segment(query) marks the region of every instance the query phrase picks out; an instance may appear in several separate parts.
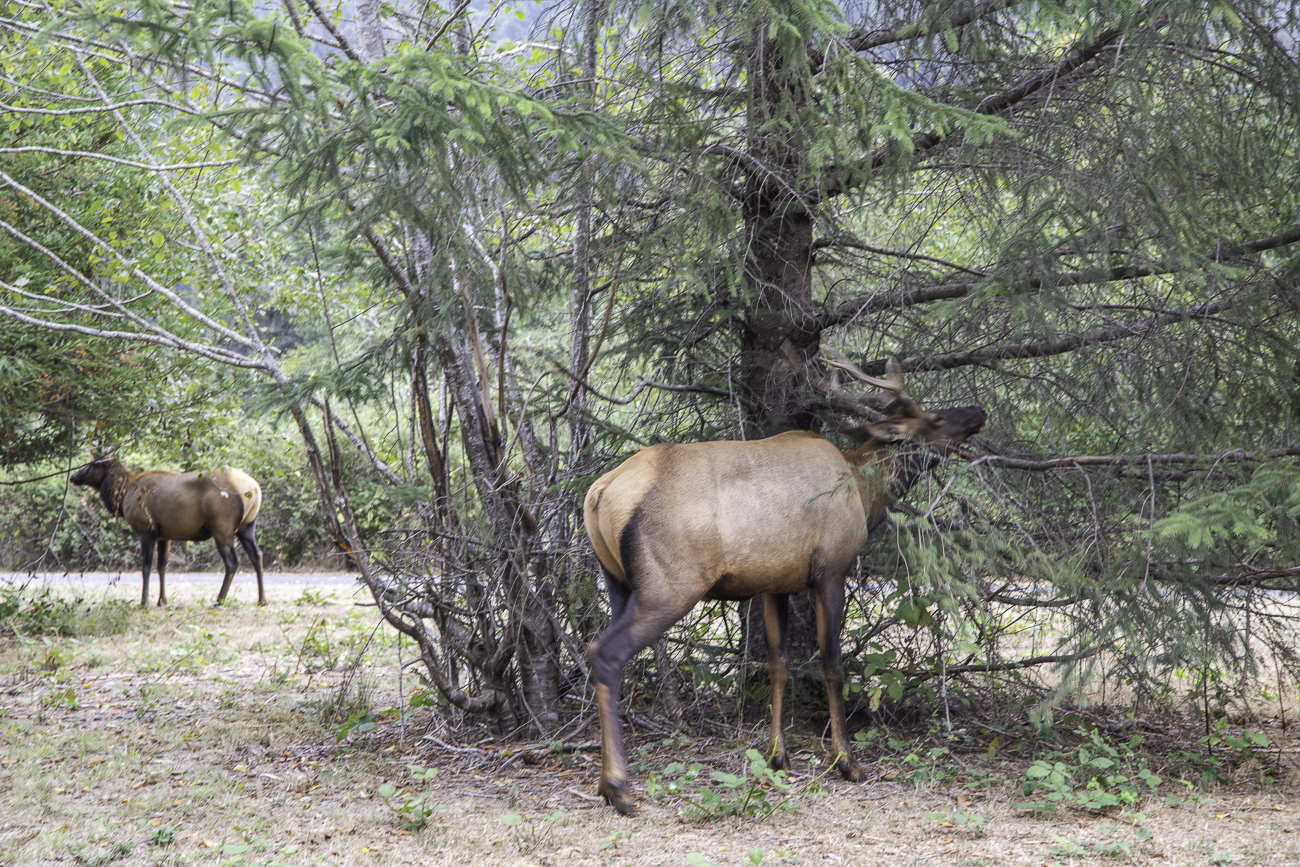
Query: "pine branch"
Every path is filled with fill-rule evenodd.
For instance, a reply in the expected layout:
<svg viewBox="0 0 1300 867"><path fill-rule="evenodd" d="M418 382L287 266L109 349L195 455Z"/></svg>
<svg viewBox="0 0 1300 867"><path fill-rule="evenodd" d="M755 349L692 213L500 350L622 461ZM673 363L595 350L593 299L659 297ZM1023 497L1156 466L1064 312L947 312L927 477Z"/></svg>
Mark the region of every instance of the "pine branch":
<svg viewBox="0 0 1300 867"><path fill-rule="evenodd" d="M814 240L812 247L814 251L830 248L841 248L857 250L883 256L900 258L917 261L926 261L980 277L989 277L989 272L972 269L954 262L906 250L898 250L876 247L852 238L835 237Z"/></svg>
<svg viewBox="0 0 1300 867"><path fill-rule="evenodd" d="M860 315L888 310L899 310L935 301L965 297L986 284L982 282L962 280L904 290L860 296L840 302L815 317L812 327L821 330L851 321ZM1163 265L1125 265L1104 269L1089 269L1054 275L1029 277L1015 285L1018 292L1034 292L1048 285L1058 288L1081 285L1089 285L1185 272L1200 265ZM1241 242L1217 241L1211 249L1201 252L1200 261L1219 264L1239 260L1251 254L1276 249L1300 242L1300 228L1265 238Z"/></svg>
<svg viewBox="0 0 1300 867"><path fill-rule="evenodd" d="M1294 583L1280 586L1266 583L1280 579L1300 579L1300 566L1286 568L1263 570L1251 570L1235 575L1196 576L1196 580L1209 584L1226 587L1257 587L1266 586L1270 590L1293 592L1300 592L1300 584ZM1186 580L1184 576L1178 575L1164 569L1153 569L1150 575L1157 580L1176 583L1181 583Z"/></svg>
<svg viewBox="0 0 1300 867"><path fill-rule="evenodd" d="M1215 464L1227 463L1257 462L1285 457L1300 456L1300 444L1259 453L1236 450L1217 455L1204 455L1180 453L1163 454L1113 455L1085 455L1036 460L997 455L983 455L970 462L970 466L991 465L1026 471L1042 472L1060 469L1079 469L1096 466L1167 465L1171 464L1190 465L1204 464L1204 469L1212 469Z"/></svg>
<svg viewBox="0 0 1300 867"><path fill-rule="evenodd" d="M1049 85L1058 86L1062 79L1073 74L1095 59L1125 34L1120 28L1111 28L1103 32L1090 43L1075 49L1067 57L1048 69L1026 77L1002 92L984 97L973 111L977 114L993 116L1019 105ZM856 184L844 182L844 177L857 178L880 173L895 151L894 145L886 145L876 150L870 157L847 172L832 167L829 172L831 176L821 189L821 197L831 197L846 193ZM931 131L917 132L912 137L912 151L918 158L928 151L961 139L964 133L960 128L948 134Z"/></svg>
<svg viewBox="0 0 1300 867"><path fill-rule="evenodd" d="M934 28L926 28L921 21L900 28L880 29L867 32L857 32L842 40L835 40L834 47L855 53L911 39L922 37L934 32ZM1000 10L1014 6L1018 0L992 0L976 6L950 12L947 18L947 26L954 29L988 17ZM810 52L809 63L814 74L822 70L828 49Z"/></svg>
<svg viewBox="0 0 1300 867"><path fill-rule="evenodd" d="M904 358L901 362L904 371L936 371L983 364L1000 360L1047 357L1064 354L1083 348L1120 340L1144 336L1165 325L1188 320L1206 319L1230 306L1229 302L1221 300L1203 304L1193 308L1155 313L1136 321L1108 326L1083 334L1071 335L1055 340L1000 345L930 356L915 356ZM863 371L872 375L879 375L885 371L885 360L877 360L860 365Z"/></svg>
<svg viewBox="0 0 1300 867"><path fill-rule="evenodd" d="M335 25L331 16L321 6L316 0L303 0L312 11L318 19L336 41L340 49L352 60L359 63L363 62L360 57L352 46Z"/></svg>
<svg viewBox="0 0 1300 867"><path fill-rule="evenodd" d="M1054 66L1022 80L1007 90L987 97L978 104L975 111L981 114L994 115L1014 106L1046 87L1078 70L1099 56L1102 52L1121 38L1124 32L1118 27L1105 30L1089 44L1078 48Z"/></svg>

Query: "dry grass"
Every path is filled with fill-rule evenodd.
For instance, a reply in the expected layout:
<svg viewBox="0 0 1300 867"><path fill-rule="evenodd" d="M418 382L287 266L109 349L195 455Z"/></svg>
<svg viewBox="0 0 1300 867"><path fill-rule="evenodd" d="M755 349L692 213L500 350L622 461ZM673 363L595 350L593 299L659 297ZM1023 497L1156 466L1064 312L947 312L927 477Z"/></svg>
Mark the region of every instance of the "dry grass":
<svg viewBox="0 0 1300 867"><path fill-rule="evenodd" d="M98 638L7 638L0 659L4 737L0 750L0 859L9 864L389 864L742 865L746 864L1015 865L1131 863L1170 865L1300 865L1300 776L1287 770L1289 752L1269 753L1273 781L1261 786L1261 767L1237 765L1234 784L1210 789L1198 785L1192 799L1175 808L1153 799L1141 806L1145 824L1131 815L1071 812L1033 819L1013 806L1023 798L1013 785L1029 758L966 750L903 783L913 768L888 756L869 764L875 780L858 786L828 779L823 795L802 794L769 819L743 815L704 821L685 818L681 799L643 797L648 774L689 756L708 771L741 772L745 744L699 737L666 745L662 736L634 736L642 812L622 819L593 798L599 759L588 728L576 750L520 749L518 744L451 745L425 739L428 710L419 710L401 738L391 718L376 733L354 736L341 748L321 713L339 694L349 663L373 632L372 612L343 599L300 605L284 590L263 610L241 603L215 612L206 605L214 587L177 588L171 609L134 614L124 633ZM390 633L379 632L346 692L355 702L357 682L371 685L375 710L396 706L396 661ZM407 832L378 791L387 782L400 789L391 805L426 786L410 777L409 765L438 768L430 796L442 805L422 831ZM954 825L922 815L953 810L985 820L981 829ZM814 739L804 738L797 766L807 770ZM1273 746L1294 748L1295 742L1270 729ZM1151 840L1138 838L1135 825L1150 829ZM121 586L114 595L130 599L134 589Z"/></svg>

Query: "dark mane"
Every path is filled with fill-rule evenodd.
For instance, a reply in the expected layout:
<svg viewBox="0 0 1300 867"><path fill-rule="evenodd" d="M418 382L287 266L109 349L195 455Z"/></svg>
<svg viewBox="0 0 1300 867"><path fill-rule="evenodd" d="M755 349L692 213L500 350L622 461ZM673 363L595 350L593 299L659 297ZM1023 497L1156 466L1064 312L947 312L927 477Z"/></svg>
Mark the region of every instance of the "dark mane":
<svg viewBox="0 0 1300 867"><path fill-rule="evenodd" d="M107 469L99 488L102 501L114 517L123 517L122 503L125 496L125 490L129 477L129 472L121 461L113 460Z"/></svg>

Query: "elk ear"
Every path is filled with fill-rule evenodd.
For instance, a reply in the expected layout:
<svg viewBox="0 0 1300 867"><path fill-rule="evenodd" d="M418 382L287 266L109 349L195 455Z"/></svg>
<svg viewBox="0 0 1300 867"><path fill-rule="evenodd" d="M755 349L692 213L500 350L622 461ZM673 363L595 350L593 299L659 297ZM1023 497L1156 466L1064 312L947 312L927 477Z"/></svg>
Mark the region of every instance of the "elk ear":
<svg viewBox="0 0 1300 867"><path fill-rule="evenodd" d="M872 437L881 442L886 443L898 442L910 438L914 426L906 421L891 419L867 425L865 429Z"/></svg>
<svg viewBox="0 0 1300 867"><path fill-rule="evenodd" d="M836 428L836 432L850 438L856 445L860 446L874 438L867 426L841 426Z"/></svg>

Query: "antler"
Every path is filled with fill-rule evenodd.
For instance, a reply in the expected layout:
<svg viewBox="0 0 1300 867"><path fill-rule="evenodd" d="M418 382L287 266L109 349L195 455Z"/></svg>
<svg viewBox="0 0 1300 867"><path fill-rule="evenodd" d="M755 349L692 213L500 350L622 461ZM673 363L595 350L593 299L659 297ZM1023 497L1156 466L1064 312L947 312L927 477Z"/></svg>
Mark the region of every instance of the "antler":
<svg viewBox="0 0 1300 867"><path fill-rule="evenodd" d="M886 378L882 379L869 376L849 360L839 350L830 350L831 357L823 359L826 364L845 371L855 378L875 387L883 389L895 395L898 399L910 401L905 382L902 367L896 359L891 357L886 362Z"/></svg>

